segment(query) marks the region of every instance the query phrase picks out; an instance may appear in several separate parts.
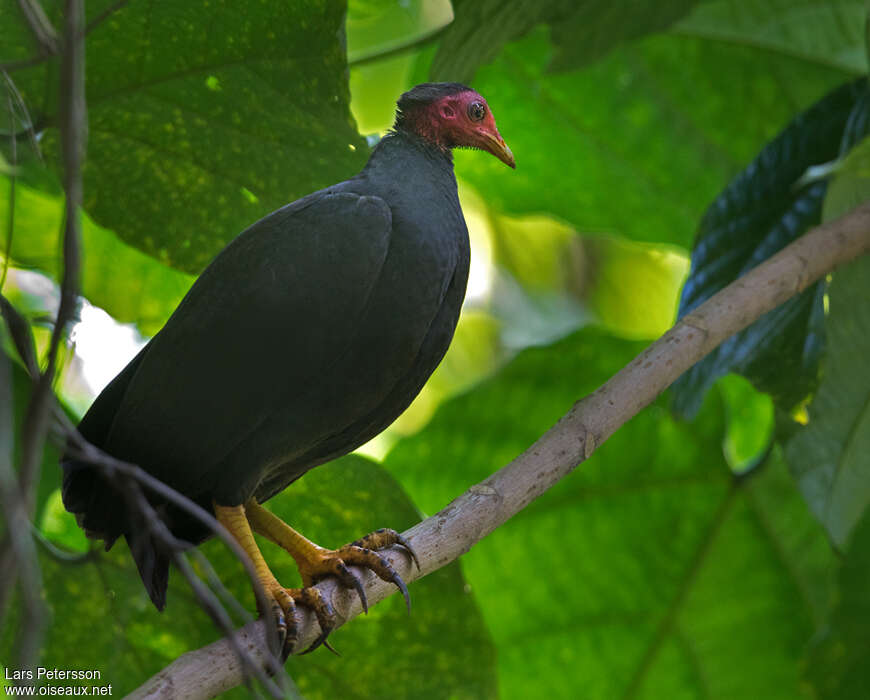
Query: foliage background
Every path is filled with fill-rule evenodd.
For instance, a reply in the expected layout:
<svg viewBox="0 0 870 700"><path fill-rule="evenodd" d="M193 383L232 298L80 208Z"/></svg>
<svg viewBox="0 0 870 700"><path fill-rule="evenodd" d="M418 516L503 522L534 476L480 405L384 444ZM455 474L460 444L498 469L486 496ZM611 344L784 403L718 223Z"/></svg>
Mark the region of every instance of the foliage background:
<svg viewBox="0 0 870 700"><path fill-rule="evenodd" d="M487 98L519 165L515 173L482 153L456 152L456 168L475 253L472 286L455 341L443 364L409 412L363 452L314 471L270 505L318 543L337 546L381 525L403 528L438 508L523 450L576 400L599 385L674 321L682 288L684 310L821 219L837 215L867 197L865 6L858 0L680 0L663 12L657 3L463 0L237 1L87 2L88 157L85 168L83 297L144 336L155 333L207 261L247 224L287 201L354 174L391 120L396 95L424 79L467 80ZM343 657L322 652L289 661L289 670L305 698L576 698L860 697L868 682L870 531L863 515L870 496L869 262L863 259L734 341L626 426L577 471L452 565L415 585L410 619L395 596L332 636ZM47 667L100 669L117 693L129 691L186 650L211 642L218 634L176 576L165 615L151 608L122 543L106 554L89 546L59 502L57 452L47 450L34 520L42 538L43 594L53 616L40 661ZM0 64L4 69L0 212L7 273L2 292L29 316L45 348L62 264L59 240L64 196L58 183L57 60L42 60L17 2L1 0ZM83 325L57 388L73 411L84 411L93 393L87 372ZM239 565L213 541L202 548L232 591L252 610L252 597ZM14 364L11 385L0 388L0 401L15 408L0 433L11 439L26 407L30 383ZM15 669L15 607L0 637L0 663ZM286 561L274 569L287 586L298 579ZM61 2L45 0L46 16L58 26ZM86 554L71 561L56 550Z"/></svg>

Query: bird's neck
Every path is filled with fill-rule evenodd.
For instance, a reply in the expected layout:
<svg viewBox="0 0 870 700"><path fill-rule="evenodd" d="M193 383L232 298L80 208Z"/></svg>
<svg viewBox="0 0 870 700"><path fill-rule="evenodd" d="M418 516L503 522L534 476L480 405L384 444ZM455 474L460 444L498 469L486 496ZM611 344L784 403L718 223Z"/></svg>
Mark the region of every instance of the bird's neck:
<svg viewBox="0 0 870 700"><path fill-rule="evenodd" d="M409 155L423 163L430 165L438 169L453 172L453 159L450 149L438 145L412 132L402 129L388 132L377 145L373 151L366 169L373 167L390 166L394 165L400 168L407 168L411 165L408 161Z"/></svg>

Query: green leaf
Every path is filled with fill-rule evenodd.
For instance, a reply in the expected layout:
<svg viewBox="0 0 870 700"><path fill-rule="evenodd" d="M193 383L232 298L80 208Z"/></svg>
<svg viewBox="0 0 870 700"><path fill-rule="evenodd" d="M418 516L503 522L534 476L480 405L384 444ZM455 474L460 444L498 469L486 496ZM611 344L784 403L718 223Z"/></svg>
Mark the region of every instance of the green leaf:
<svg viewBox="0 0 870 700"><path fill-rule="evenodd" d="M0 155L0 175L11 175L17 173L17 168L9 164L1 152Z"/></svg>
<svg viewBox="0 0 870 700"><path fill-rule="evenodd" d="M545 213L561 218L581 233L614 233L640 241L690 246L701 213L722 187L794 114L843 81L844 73L775 54L763 54L750 48L669 35L649 37L617 49L585 70L555 75L545 73L553 50L544 32L536 30L523 40L508 44L496 60L479 71L473 86L488 98L501 132L517 158L517 170L512 172L494 159L463 151L456 153L456 172L484 197L495 213L516 216ZM701 89L713 75L728 75L730 79L716 82L715 89Z"/></svg>
<svg viewBox="0 0 870 700"><path fill-rule="evenodd" d="M754 46L760 49L796 56L813 63L831 66L859 75L867 71L864 32L866 9L864 0L711 0L706 0L698 4L692 12L673 27L672 32L714 40Z"/></svg>
<svg viewBox="0 0 870 700"><path fill-rule="evenodd" d="M640 37L666 28L687 12L698 0L679 0L666 3L640 3L623 0L606 3L585 1L579 3L566 0L523 0L507 3L496 0L454 0L456 18L441 41L432 64L431 75L433 80L456 80L470 82L479 67L491 61L507 43L522 37L541 22L550 25L552 39L556 49L550 68L554 70L564 70L585 65L604 55L612 48L623 41Z"/></svg>
<svg viewBox="0 0 870 700"><path fill-rule="evenodd" d="M343 26L345 3L310 0L302 3L198 0L184 3L128 3L88 34L87 96L89 115L88 158L84 168L84 207L97 223L116 232L124 241L185 272L198 272L232 237L261 216L310 192L346 178L361 169L368 151L350 116ZM57 121L54 88L55 62L16 72L16 82L37 123L52 125ZM52 163L58 159L57 131L49 127L40 143ZM89 18L98 15L107 3L88 3ZM49 17L57 17L57 2L46 6ZM7 42L0 42L0 56L7 56Z"/></svg>
<svg viewBox="0 0 870 700"><path fill-rule="evenodd" d="M817 181L795 186L808 167L835 159L843 148L848 148L866 126L867 80L861 79L838 88L796 118L737 176L706 210L692 254L692 268L682 294L679 316L684 316L735 279L751 269L820 222L827 182ZM709 386L720 376L733 370L747 377L760 390L770 393L781 408L789 410L812 390L817 381L818 363L823 348L822 301L824 282L819 282L732 337L685 373L673 387L674 406L678 413L692 416Z"/></svg>
<svg viewBox="0 0 870 700"><path fill-rule="evenodd" d="M458 565L452 565L412 586L413 610L409 617L400 595L394 596L334 633L330 640L345 655L340 658L323 651L289 660L287 668L305 698L319 698L384 697L384 669L389 669L388 698L496 698L495 651L474 597L465 586ZM68 565L46 555L42 559L47 602L54 616L43 651L42 664L49 667L100 669L116 695L127 693L186 651L214 641L219 635L209 618L198 607L180 574L172 572L166 612L158 613L149 602L125 544L120 540L110 553L95 551L87 563ZM268 506L323 546L339 546L379 527L407 528L420 517L398 484L377 465L353 455L317 469L269 502ZM218 542L212 540L201 547L228 588L250 612L255 609L252 590L239 562ZM265 541L262 549L275 574L286 586L298 585L298 573L290 556ZM78 531L72 516L64 512L62 522L53 524L55 531ZM11 640L6 629L0 635L0 658L7 658ZM227 697L249 697L242 688ZM66 624L71 619L100 624Z"/></svg>
<svg viewBox="0 0 870 700"><path fill-rule="evenodd" d="M500 687L503 698L550 697L749 697L794 698L798 692L800 654L823 608L832 557L821 528L808 513L777 452L753 477L734 478L722 455L721 442L725 427L721 404L711 398L691 425L674 420L660 404L650 407L620 429L589 461L473 548L461 561L499 650ZM526 350L500 373L469 393L443 404L426 430L397 444L384 462L428 513L435 511L528 446L581 396L588 393L634 356L641 346L586 329L549 347Z"/></svg>
<svg viewBox="0 0 870 700"><path fill-rule="evenodd" d="M505 343L514 348L543 343L572 331L592 319L615 334L634 339L658 337L673 324L680 289L688 271L688 258L681 249L671 246L632 242L615 236L579 235L569 226L555 218L543 215L512 217L489 214L486 218L493 261L498 271L488 301L495 315L505 323ZM470 228L477 221L469 215L468 201L462 201ZM472 250L480 249L473 239Z"/></svg>
<svg viewBox="0 0 870 700"><path fill-rule="evenodd" d="M870 259L866 256L836 271L829 290L830 310L825 322L829 350L825 359L823 379L809 409L809 423L790 439L786 447L789 464L811 509L824 525L835 543L842 546L870 503L870 373L867 362L870 352L870 310L866 301L870 296Z"/></svg>
<svg viewBox="0 0 870 700"><path fill-rule="evenodd" d="M450 24L454 16L450 0L350 0L348 5L347 26L347 55L350 63L368 59L413 44Z"/></svg>
<svg viewBox="0 0 870 700"><path fill-rule="evenodd" d="M870 617L870 599L867 595L867 582L870 577L870 517L865 516L856 528L837 577L837 585L829 616L820 637L816 639L808 654L805 677L815 691L814 697L824 700L850 700L864 697L870 680L867 662L867 651L870 646L870 628L866 622Z"/></svg>
<svg viewBox="0 0 870 700"><path fill-rule="evenodd" d="M728 423L728 430L723 442L723 450L726 460L733 471L740 473L757 466L759 459L763 458L770 446L774 433L775 416L773 403L769 396L755 390L747 380L734 373L720 379L716 384L726 404Z"/></svg>
<svg viewBox="0 0 870 700"><path fill-rule="evenodd" d="M83 257L81 291L88 300L109 312L119 322L135 322L142 333L152 336L161 327L193 282L193 277L163 264L122 241L112 232L97 225L85 215L82 220ZM38 268L58 282L61 278L62 259L59 255L63 204L63 197L45 193L20 182L16 184L15 213L15 231L12 239L11 258L17 266ZM8 215L8 181L0 179L0 221Z"/></svg>
<svg viewBox="0 0 870 700"><path fill-rule="evenodd" d="M825 199L823 210L823 221L829 221L842 215L870 199L870 138L864 138L840 161L834 164L833 171L834 177L828 189ZM864 118L870 118L869 114Z"/></svg>

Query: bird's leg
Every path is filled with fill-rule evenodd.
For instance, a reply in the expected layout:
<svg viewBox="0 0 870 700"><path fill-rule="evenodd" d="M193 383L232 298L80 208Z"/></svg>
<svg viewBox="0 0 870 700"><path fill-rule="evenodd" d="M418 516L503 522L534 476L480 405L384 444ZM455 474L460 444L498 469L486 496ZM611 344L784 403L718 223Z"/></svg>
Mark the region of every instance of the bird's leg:
<svg viewBox="0 0 870 700"><path fill-rule="evenodd" d="M251 499L245 505L248 521L255 532L263 535L287 551L297 563L304 586L309 587L328 576L336 576L343 585L358 592L364 611L368 608L365 590L360 580L347 567L352 565L368 568L384 581L394 583L402 593L410 610L410 600L405 584L388 560L375 551L397 544L405 548L419 568L419 563L415 553L407 541L392 529L381 529L337 550L325 549L308 540L272 513Z"/></svg>
<svg viewBox="0 0 870 700"><path fill-rule="evenodd" d="M230 532L251 560L258 580L271 604L273 612L278 623L279 632L284 641L285 654L292 650L297 640L296 603L306 605L314 611L321 629L321 634L305 652L311 651L324 642L330 631L336 626L336 616L331 605L316 588L287 589L281 586L269 568L254 538L246 513L245 506L222 506L213 504L216 519Z"/></svg>

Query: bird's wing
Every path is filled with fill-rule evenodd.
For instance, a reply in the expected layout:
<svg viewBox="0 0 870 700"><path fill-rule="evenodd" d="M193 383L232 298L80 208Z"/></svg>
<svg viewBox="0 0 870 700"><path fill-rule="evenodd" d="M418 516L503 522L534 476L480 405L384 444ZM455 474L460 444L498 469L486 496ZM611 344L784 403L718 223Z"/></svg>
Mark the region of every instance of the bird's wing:
<svg viewBox="0 0 870 700"><path fill-rule="evenodd" d="M390 243L392 222L390 207L381 198L326 190L286 206L254 224L222 252L195 283L174 314L144 352L117 409L105 447L111 453L140 464L156 476L188 492L271 412L274 403L328 370L351 343L382 269Z"/></svg>

